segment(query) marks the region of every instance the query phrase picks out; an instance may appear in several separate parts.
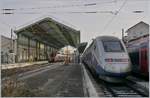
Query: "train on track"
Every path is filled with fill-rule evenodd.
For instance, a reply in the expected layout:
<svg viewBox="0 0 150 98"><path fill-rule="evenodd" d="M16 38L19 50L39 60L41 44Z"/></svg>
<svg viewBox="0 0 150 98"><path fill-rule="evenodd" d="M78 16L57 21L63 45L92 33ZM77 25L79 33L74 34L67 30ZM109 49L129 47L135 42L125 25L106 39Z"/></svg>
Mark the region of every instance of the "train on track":
<svg viewBox="0 0 150 98"><path fill-rule="evenodd" d="M103 36L99 37L96 37L92 42L89 47L87 47L83 53L82 58L81 58L83 63L96 75L101 79L102 79L109 82L120 82L126 77L130 74L131 70L130 58L129 57L126 48L124 44L121 40L116 37L110 36Z"/></svg>
<svg viewBox="0 0 150 98"><path fill-rule="evenodd" d="M147 34L147 36L132 40L128 42L127 47L129 53L130 59L131 57L132 68L132 72L135 73L137 74L135 75L140 75L145 77L149 77L149 61L148 63L149 59L149 54L148 56L149 52L149 37Z"/></svg>
<svg viewBox="0 0 150 98"><path fill-rule="evenodd" d="M49 63L55 62L55 58L57 54L57 51L54 51L49 54L47 54L47 58Z"/></svg>
<svg viewBox="0 0 150 98"><path fill-rule="evenodd" d="M72 57L70 56L65 55L67 54L61 54L57 51L54 51L49 54L47 54L48 56L48 58L47 58L49 62L49 63L60 62L66 62L66 59L69 63L70 62L72 61Z"/></svg>
<svg viewBox="0 0 150 98"><path fill-rule="evenodd" d="M66 55L58 54L55 56L55 62L64 62L66 58Z"/></svg>

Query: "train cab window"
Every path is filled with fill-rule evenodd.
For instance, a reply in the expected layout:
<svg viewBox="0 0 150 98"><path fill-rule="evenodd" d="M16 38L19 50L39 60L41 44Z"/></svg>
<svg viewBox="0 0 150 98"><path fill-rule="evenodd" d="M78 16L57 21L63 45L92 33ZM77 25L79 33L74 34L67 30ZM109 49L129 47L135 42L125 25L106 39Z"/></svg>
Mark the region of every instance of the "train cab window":
<svg viewBox="0 0 150 98"><path fill-rule="evenodd" d="M124 52L124 49L120 41L102 41L103 43L104 48L105 52Z"/></svg>

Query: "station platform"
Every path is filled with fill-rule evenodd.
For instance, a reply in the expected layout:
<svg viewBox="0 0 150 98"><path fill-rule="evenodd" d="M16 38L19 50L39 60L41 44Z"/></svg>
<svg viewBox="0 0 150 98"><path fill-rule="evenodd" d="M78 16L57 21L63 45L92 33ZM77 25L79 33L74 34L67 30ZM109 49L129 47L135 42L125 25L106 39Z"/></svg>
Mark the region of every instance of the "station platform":
<svg viewBox="0 0 150 98"><path fill-rule="evenodd" d="M83 75L82 66L78 64L69 64L67 65L63 64L59 64L57 63L46 67L44 67L46 68L40 71L36 71L32 73L26 75L25 73L24 76L20 77L19 80L23 82L28 89L33 92L33 95L31 96L50 97L75 97L73 96L79 97L83 97L85 96L84 93Z"/></svg>
<svg viewBox="0 0 150 98"><path fill-rule="evenodd" d="M2 70L5 69L11 69L20 67L24 67L37 64L44 64L49 62L47 61L37 61L35 62L30 62L20 63L6 64L1 64L1 68Z"/></svg>

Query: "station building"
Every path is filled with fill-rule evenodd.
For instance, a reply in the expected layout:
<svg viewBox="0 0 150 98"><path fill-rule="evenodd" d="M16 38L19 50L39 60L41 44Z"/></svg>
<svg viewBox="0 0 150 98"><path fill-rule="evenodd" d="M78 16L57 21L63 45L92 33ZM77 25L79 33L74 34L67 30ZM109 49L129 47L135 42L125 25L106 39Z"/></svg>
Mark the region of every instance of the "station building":
<svg viewBox="0 0 150 98"><path fill-rule="evenodd" d="M146 23L141 21L141 22L138 23L130 28L126 31L127 35L128 36L124 37L127 49L131 60L132 66L132 71L136 73L139 73L145 76L148 76L149 74L149 69L148 71L149 66L149 62L148 64L149 58L149 54L148 56L149 50L149 24Z"/></svg>
<svg viewBox="0 0 150 98"><path fill-rule="evenodd" d="M125 42L129 42L143 37L148 36L149 36L149 24L146 23L142 21L138 23L128 29L127 29L125 33L127 33L127 36L124 37Z"/></svg>
<svg viewBox="0 0 150 98"><path fill-rule="evenodd" d="M4 36L2 35L0 36L1 42L1 62L2 64L9 63L15 63L15 55L17 51L16 50L16 39L12 39Z"/></svg>
<svg viewBox="0 0 150 98"><path fill-rule="evenodd" d="M132 51L134 51L140 48L141 46L141 45L150 43L149 42L149 24L146 23L142 21L138 23L126 30L127 36L123 36L125 37L123 39L126 44L126 46L129 52Z"/></svg>
<svg viewBox="0 0 150 98"><path fill-rule="evenodd" d="M47 60L50 54L68 45L75 47L80 43L80 31L72 28L54 20L51 18L47 17L45 18L40 20L32 24L18 29L14 31L16 33L17 37L17 52L16 54L17 62L21 62L36 61Z"/></svg>
<svg viewBox="0 0 150 98"><path fill-rule="evenodd" d="M47 53L45 52L51 52L56 48L53 48L37 40L31 38L22 34L18 34L17 37L18 35L17 44L17 52L18 60L17 58L18 62L34 61L39 61L48 59L46 57Z"/></svg>

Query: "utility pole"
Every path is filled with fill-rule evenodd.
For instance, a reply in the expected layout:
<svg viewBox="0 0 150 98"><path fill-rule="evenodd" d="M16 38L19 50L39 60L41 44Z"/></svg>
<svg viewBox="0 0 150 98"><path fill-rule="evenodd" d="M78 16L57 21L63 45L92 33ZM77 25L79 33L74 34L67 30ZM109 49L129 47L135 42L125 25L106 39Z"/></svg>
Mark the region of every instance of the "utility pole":
<svg viewBox="0 0 150 98"><path fill-rule="evenodd" d="M11 54L13 51L13 29L11 27Z"/></svg>
<svg viewBox="0 0 150 98"><path fill-rule="evenodd" d="M124 37L124 29L122 29L122 41Z"/></svg>

